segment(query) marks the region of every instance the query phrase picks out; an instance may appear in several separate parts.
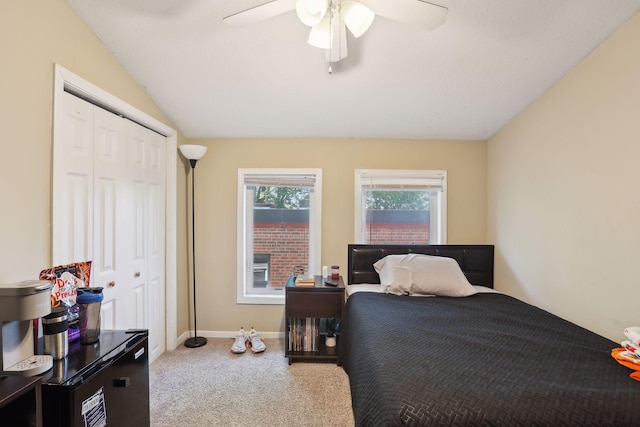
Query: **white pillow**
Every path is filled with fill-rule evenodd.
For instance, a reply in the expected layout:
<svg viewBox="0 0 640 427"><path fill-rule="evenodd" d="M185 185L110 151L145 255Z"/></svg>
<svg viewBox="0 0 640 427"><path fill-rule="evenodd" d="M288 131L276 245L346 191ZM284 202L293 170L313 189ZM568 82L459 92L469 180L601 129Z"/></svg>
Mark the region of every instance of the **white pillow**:
<svg viewBox="0 0 640 427"><path fill-rule="evenodd" d="M433 295L457 297L469 296L477 293L477 290L470 284L457 263L454 258L417 254L408 254L398 263L398 267L407 267L411 270L412 284L410 290L410 295Z"/></svg>
<svg viewBox="0 0 640 427"><path fill-rule="evenodd" d="M407 254L402 255L388 255L373 264L375 271L379 274L381 286L382 291L385 291L386 287L390 285L393 281L394 269L398 264Z"/></svg>
<svg viewBox="0 0 640 427"><path fill-rule="evenodd" d="M397 295L408 295L411 293L412 281L412 273L410 267L396 266L393 267L393 279L390 285L382 285L381 288L383 292L389 293Z"/></svg>

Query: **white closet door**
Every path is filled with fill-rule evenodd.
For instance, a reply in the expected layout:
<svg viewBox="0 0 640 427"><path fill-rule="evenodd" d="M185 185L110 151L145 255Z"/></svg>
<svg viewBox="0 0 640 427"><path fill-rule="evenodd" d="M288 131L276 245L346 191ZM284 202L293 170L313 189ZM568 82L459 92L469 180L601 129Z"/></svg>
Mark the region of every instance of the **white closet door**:
<svg viewBox="0 0 640 427"><path fill-rule="evenodd" d="M128 144L132 163L129 168L131 184L134 189L134 216L130 233L134 240L132 246L134 250L130 262L133 268L134 311L137 315L138 327L149 328L149 350L152 361L165 351L165 285L164 274L165 244L165 174L166 138L150 130L129 121Z"/></svg>
<svg viewBox="0 0 640 427"><path fill-rule="evenodd" d="M165 168L166 162L166 138L154 132L149 131L151 137L147 155L149 184L148 188L149 204L151 212L148 228L148 280L150 291L149 308L150 335L149 340L150 360L154 360L166 350L166 308L165 256L166 238L165 234L166 226L166 172Z"/></svg>
<svg viewBox="0 0 640 427"><path fill-rule="evenodd" d="M165 349L165 250L166 138L152 131L64 92L65 124L64 143L54 145L53 257L55 265L87 260L93 260L91 286L104 287L104 296L101 315L101 325L103 329L149 328L150 361L155 360Z"/></svg>
<svg viewBox="0 0 640 427"><path fill-rule="evenodd" d="M148 143L146 133L146 129L127 121L128 170L127 183L131 191L131 207L129 214L127 230L129 250L127 256L127 261L132 267L131 275L128 279L131 293L130 297L132 304L131 309L135 316L133 328L148 328L148 297L147 274L147 251L148 241L145 227L150 211L147 200L147 177L145 171L145 155Z"/></svg>
<svg viewBox="0 0 640 427"><path fill-rule="evenodd" d="M126 253L130 250L126 234L131 208L131 194L126 182L127 166L126 121L120 117L103 109L94 107L94 261L92 266L93 284L104 288L103 292L104 298L102 304L101 321L103 329L125 329L133 326L131 318L131 302L127 296L127 286L126 278L131 268L126 261Z"/></svg>
<svg viewBox="0 0 640 427"><path fill-rule="evenodd" d="M52 219L53 265L61 265L73 262L92 260L93 254L93 105L64 92L64 123L61 141L54 145L53 154L54 159L52 201Z"/></svg>

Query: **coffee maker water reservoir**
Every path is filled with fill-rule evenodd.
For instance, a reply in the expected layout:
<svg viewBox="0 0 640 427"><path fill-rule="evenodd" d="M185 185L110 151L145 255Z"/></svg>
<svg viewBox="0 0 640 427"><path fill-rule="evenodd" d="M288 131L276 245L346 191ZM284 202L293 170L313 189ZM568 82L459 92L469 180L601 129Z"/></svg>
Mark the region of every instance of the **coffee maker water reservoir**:
<svg viewBox="0 0 640 427"><path fill-rule="evenodd" d="M31 376L40 374L52 368L54 358L50 355L35 355L34 347L33 320L48 315L51 311L51 304L50 300L52 283L48 281L33 280L20 282L15 284L0 284L0 341L1 345L0 360L0 374Z"/></svg>

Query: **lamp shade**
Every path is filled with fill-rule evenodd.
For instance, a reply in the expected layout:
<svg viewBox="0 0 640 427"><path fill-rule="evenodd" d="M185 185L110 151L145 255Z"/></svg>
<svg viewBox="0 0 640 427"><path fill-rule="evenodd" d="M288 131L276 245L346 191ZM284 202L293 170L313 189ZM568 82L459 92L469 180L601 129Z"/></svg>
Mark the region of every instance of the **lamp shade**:
<svg viewBox="0 0 640 427"><path fill-rule="evenodd" d="M202 158L205 154L207 150L206 146L186 144L179 146L180 151L185 158L189 160L198 160Z"/></svg>
<svg viewBox="0 0 640 427"><path fill-rule="evenodd" d="M308 40L308 44L315 47L325 49L329 49L332 47L333 39L333 33L331 27L331 20L329 15L328 15L311 29Z"/></svg>
<svg viewBox="0 0 640 427"><path fill-rule="evenodd" d="M326 15L329 7L329 0L297 0L296 5L296 12L300 20L306 25L312 27L317 25Z"/></svg>
<svg viewBox="0 0 640 427"><path fill-rule="evenodd" d="M361 3L353 0L342 0L341 13L345 24L352 34L357 38L364 34L372 24L375 17L375 13Z"/></svg>

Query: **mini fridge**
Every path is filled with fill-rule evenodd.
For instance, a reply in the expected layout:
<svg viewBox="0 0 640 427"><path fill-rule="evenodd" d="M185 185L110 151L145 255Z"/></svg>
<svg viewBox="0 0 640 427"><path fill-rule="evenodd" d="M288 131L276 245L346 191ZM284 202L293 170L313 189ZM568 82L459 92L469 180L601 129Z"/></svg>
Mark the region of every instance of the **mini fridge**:
<svg viewBox="0 0 640 427"><path fill-rule="evenodd" d="M77 427L132 426L141 427L150 425L149 393L148 342L148 330L102 330L99 341L91 345L81 344L79 340L70 343L68 355L65 359L55 361L52 369L42 375L42 418L44 427Z"/></svg>

